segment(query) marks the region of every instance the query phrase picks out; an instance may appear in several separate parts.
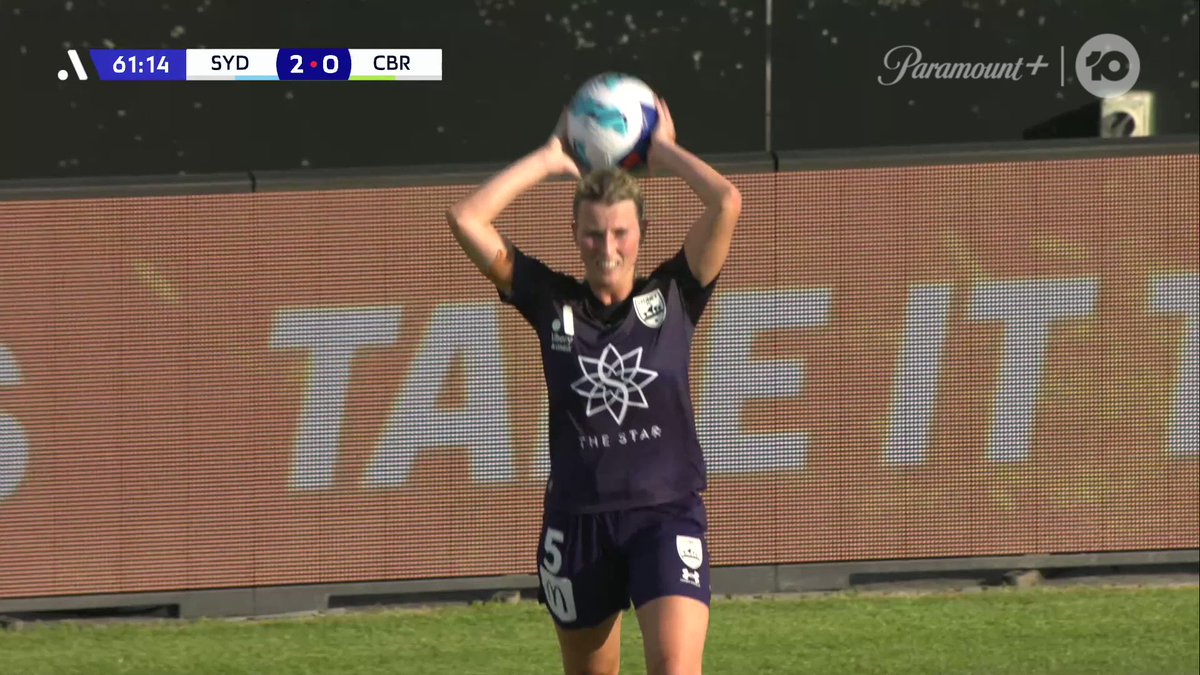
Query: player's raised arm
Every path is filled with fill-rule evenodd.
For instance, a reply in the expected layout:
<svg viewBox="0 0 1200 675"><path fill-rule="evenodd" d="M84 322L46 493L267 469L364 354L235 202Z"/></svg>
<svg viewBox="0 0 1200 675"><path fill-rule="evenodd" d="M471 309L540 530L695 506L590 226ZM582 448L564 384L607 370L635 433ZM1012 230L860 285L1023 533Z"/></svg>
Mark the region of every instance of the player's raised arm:
<svg viewBox="0 0 1200 675"><path fill-rule="evenodd" d="M660 98L657 103L659 120L651 142L649 161L652 169L681 177L700 198L706 209L687 233L684 244L685 254L692 274L702 286L708 286L718 275L727 257L741 207L741 197L735 186L705 162L676 143L674 124L666 105Z"/></svg>
<svg viewBox="0 0 1200 675"><path fill-rule="evenodd" d="M513 263L511 245L493 225L493 220L522 193L534 185L551 176L565 174L580 176L577 166L564 149L563 139L565 112L551 138L541 147L518 160L488 180L468 196L451 207L447 213L447 220L456 239L473 263L506 295L512 292Z"/></svg>

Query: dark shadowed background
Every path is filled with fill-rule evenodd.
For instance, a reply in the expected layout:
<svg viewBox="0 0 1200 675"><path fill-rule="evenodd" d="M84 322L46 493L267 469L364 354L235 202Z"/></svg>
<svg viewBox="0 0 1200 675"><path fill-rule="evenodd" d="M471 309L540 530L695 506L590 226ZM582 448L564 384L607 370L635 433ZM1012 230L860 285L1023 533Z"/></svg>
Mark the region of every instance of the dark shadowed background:
<svg viewBox="0 0 1200 675"><path fill-rule="evenodd" d="M1198 21L1196 0L1067 0L1039 2L1028 0L692 0L688 2L621 0L314 0L235 2L230 0L0 0L0 178L168 174L494 162L510 160L542 141L572 90L592 74L611 69L633 72L655 87L671 104L682 142L701 154L1016 140L1032 126L1095 101L1071 75L1075 52L1088 37L1105 32L1121 33L1140 51L1141 75L1137 87L1156 93L1158 134L1198 133ZM443 82L238 83L58 81L57 70L69 67L65 49L115 48L442 48ZM1042 55L1051 66L1019 81L905 80L890 87L879 84L884 53L902 43L918 46L927 61L1031 61ZM1060 47L1067 57L1066 80L1060 87Z"/></svg>

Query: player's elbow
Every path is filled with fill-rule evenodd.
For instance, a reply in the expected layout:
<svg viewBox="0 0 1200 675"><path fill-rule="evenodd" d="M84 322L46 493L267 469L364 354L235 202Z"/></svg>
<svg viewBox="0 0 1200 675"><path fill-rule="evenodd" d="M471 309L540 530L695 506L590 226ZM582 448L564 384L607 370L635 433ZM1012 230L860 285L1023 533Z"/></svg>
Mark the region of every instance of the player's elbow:
<svg viewBox="0 0 1200 675"><path fill-rule="evenodd" d="M446 219L452 231L457 233L469 229L474 219L469 210L465 208L461 202L459 202L450 207L446 213Z"/></svg>
<svg viewBox="0 0 1200 675"><path fill-rule="evenodd" d="M741 195L737 188L731 184L728 184L725 189L721 191L716 201L716 207L719 214L719 222L735 223L740 215L742 204Z"/></svg>
<svg viewBox="0 0 1200 675"><path fill-rule="evenodd" d="M721 211L735 215L740 214L742 202L740 191L733 185L729 184L726 189L722 192L719 203Z"/></svg>

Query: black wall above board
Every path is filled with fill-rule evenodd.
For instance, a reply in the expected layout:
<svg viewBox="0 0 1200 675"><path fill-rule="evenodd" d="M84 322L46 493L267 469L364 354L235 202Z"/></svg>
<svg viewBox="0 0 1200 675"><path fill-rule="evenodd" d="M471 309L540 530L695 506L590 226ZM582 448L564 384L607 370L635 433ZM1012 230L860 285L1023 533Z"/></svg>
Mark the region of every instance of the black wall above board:
<svg viewBox="0 0 1200 675"><path fill-rule="evenodd" d="M1138 47L1143 65L1139 88L1151 88L1158 98L1158 130L1163 133L1197 133L1197 1L1035 2L1014 0L976 0L942 3L919 0L773 0L769 35L766 0L658 0L272 0L249 3L226 0L0 0L0 178L179 174L509 161L542 141L574 87L603 70L624 70L644 78L671 103L681 142L700 154L1020 139L1028 127L1096 100L1072 80L1059 87L1057 65L1060 44L1069 52L1097 32L1121 32ZM56 72L69 66L65 49L109 48L441 48L444 56L443 82L243 83L207 82L119 83L57 79ZM888 88L878 83L885 51L899 44L918 44L928 60L1007 60L1045 53L1055 71L1021 82L908 81Z"/></svg>

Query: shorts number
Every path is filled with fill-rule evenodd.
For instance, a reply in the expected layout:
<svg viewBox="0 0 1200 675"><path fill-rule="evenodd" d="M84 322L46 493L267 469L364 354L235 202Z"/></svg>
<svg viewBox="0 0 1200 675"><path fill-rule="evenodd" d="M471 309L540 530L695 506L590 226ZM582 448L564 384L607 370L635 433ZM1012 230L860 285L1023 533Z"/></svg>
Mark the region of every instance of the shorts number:
<svg viewBox="0 0 1200 675"><path fill-rule="evenodd" d="M565 539L563 532L553 528L547 528L544 541L543 547L546 553L546 557L543 564L546 570L552 574L558 574L561 568L562 562L561 552L558 547Z"/></svg>
<svg viewBox="0 0 1200 675"><path fill-rule="evenodd" d="M559 546L565 539L563 532L553 528L547 528L543 544L545 555L539 574L547 604L552 613L562 622L567 623L575 621L577 617L571 580L557 576L562 566L562 556Z"/></svg>

